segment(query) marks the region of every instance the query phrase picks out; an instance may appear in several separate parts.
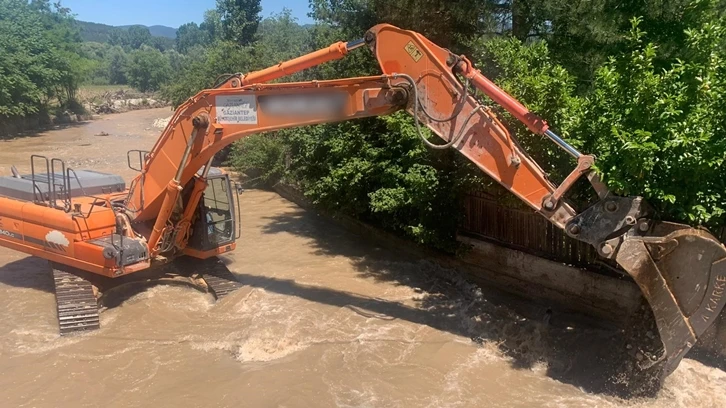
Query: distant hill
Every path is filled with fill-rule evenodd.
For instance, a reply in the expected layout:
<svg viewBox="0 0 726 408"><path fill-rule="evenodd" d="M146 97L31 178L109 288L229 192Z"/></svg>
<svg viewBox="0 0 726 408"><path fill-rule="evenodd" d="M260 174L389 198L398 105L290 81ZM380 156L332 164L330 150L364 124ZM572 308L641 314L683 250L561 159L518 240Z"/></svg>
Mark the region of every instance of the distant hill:
<svg viewBox="0 0 726 408"><path fill-rule="evenodd" d="M163 37L174 39L176 38L177 29L175 28L159 25L147 26L152 36ZM119 28L127 28L131 26L129 25L125 26L119 26Z"/></svg>
<svg viewBox="0 0 726 408"><path fill-rule="evenodd" d="M109 33L113 30L118 28L123 29L127 29L131 26L118 26L118 27L97 23L80 21L76 21L80 28L81 32L81 36L84 41L94 42L98 42L102 43L108 40ZM158 25L147 27L149 30L152 36L174 39L176 38L176 28Z"/></svg>

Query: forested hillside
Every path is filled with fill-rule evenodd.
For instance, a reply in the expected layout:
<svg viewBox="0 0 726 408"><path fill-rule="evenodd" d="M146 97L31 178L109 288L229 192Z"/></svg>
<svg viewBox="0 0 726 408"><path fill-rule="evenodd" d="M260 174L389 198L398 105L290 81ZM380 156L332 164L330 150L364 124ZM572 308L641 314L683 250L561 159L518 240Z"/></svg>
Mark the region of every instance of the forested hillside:
<svg viewBox="0 0 726 408"><path fill-rule="evenodd" d="M104 24L77 20L76 23L80 31L81 37L83 41L92 42L98 42L102 43L108 41L114 31L119 30L128 30L131 26L121 26L117 27ZM173 39L176 37L176 29L174 28L158 25L148 27L144 26L139 26L139 27L148 29L151 35L155 37L163 37Z"/></svg>

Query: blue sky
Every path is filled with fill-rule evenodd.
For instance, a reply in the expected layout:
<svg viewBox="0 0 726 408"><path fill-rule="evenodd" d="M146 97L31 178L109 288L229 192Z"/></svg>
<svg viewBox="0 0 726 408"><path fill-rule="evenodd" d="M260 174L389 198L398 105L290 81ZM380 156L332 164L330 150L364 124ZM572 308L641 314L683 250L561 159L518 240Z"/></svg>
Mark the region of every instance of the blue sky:
<svg viewBox="0 0 726 408"><path fill-rule="evenodd" d="M162 25L176 27L191 21L201 23L205 10L215 8L216 0L61 0L63 6L69 7L79 20L87 21L112 25L129 25L133 24L152 25ZM309 0L262 0L262 16L266 17L271 14L280 12L285 7L291 9L293 16L297 17L299 23L309 23L313 21L306 15L309 11Z"/></svg>

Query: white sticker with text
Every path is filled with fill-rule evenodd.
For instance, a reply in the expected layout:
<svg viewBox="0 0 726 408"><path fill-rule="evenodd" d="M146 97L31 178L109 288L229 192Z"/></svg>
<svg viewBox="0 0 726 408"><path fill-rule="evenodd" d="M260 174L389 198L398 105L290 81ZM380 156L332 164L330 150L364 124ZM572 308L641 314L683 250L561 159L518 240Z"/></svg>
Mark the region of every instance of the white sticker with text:
<svg viewBox="0 0 726 408"><path fill-rule="evenodd" d="M216 97L216 114L218 123L223 124L257 124L257 107L256 100L254 95L245 95L225 96L221 95Z"/></svg>

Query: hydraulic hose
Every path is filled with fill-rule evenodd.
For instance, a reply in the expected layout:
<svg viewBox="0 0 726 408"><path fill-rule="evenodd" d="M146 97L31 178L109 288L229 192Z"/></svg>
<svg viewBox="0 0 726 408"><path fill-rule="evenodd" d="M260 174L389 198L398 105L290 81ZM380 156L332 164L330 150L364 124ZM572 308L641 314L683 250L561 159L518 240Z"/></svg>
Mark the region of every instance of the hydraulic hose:
<svg viewBox="0 0 726 408"><path fill-rule="evenodd" d="M410 75L397 73L392 75L394 79L399 77L404 79L411 84L413 90L414 100L414 108L413 113L416 131L421 140L429 147L436 150L442 150L447 149L457 144L463 136L466 126L474 115L484 107L479 104L471 111L465 120L454 138L444 144L440 145L430 142L423 134L420 127L420 120L418 116L418 111L423 112L426 117L435 122L445 122L453 119L460 114L468 96L469 80L467 79L464 88L464 92L461 100L454 112L448 119L439 119L432 117L420 103L418 95L418 89L415 81Z"/></svg>

